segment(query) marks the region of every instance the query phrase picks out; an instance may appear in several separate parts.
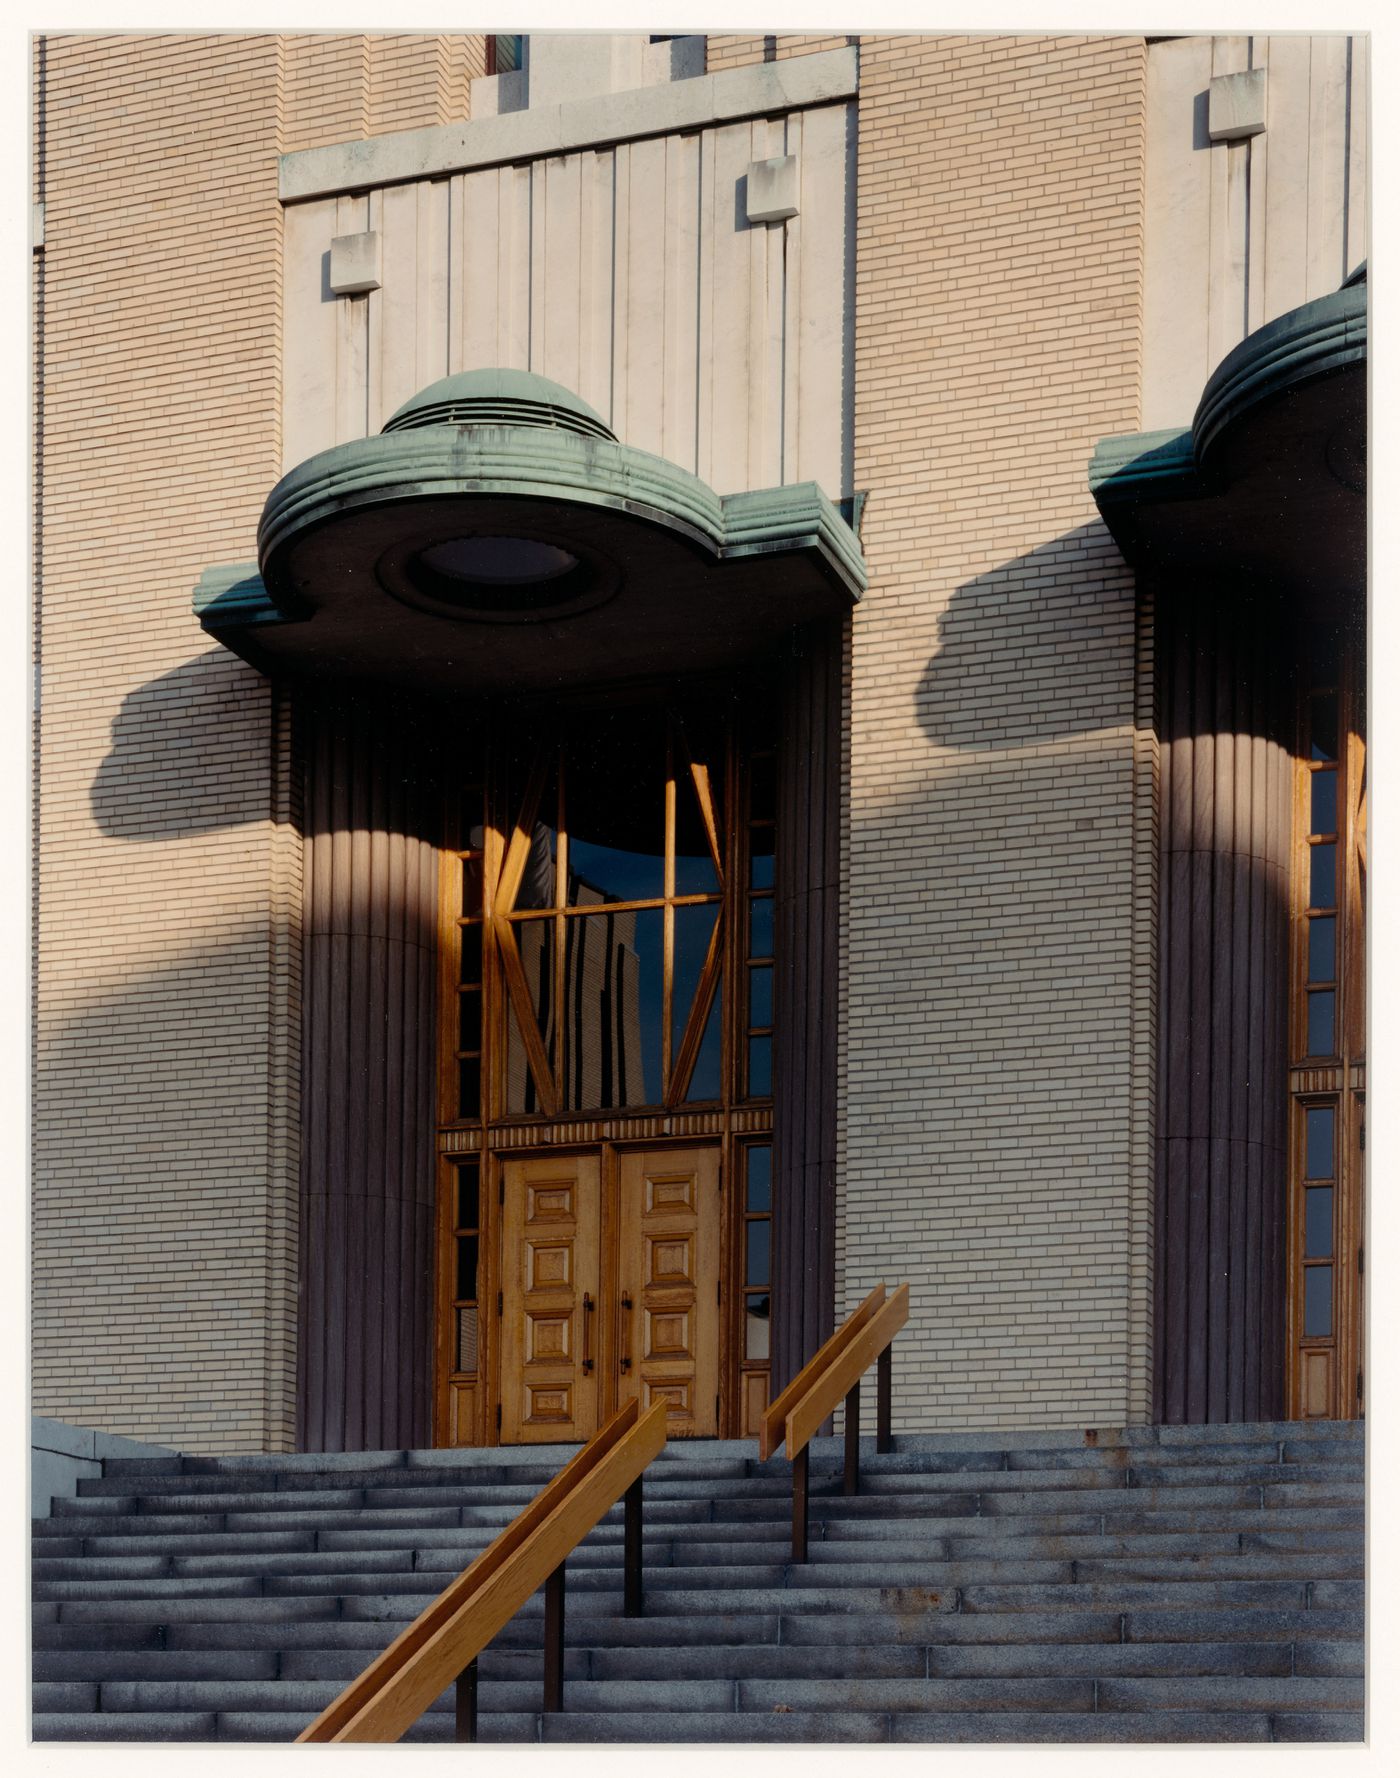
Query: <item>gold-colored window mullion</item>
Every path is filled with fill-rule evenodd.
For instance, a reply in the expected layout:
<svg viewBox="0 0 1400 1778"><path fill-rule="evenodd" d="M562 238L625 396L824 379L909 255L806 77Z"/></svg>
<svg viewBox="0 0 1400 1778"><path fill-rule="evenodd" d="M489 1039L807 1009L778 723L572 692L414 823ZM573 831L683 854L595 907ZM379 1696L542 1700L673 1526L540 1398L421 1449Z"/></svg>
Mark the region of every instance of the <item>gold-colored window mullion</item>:
<svg viewBox="0 0 1400 1778"><path fill-rule="evenodd" d="M662 944L662 1010L661 1029L662 1049L661 1082L663 1103L671 1103L673 1095L672 1064L672 1034L675 948L675 892L676 774L675 717L668 716L664 788L663 879L664 906Z"/></svg>

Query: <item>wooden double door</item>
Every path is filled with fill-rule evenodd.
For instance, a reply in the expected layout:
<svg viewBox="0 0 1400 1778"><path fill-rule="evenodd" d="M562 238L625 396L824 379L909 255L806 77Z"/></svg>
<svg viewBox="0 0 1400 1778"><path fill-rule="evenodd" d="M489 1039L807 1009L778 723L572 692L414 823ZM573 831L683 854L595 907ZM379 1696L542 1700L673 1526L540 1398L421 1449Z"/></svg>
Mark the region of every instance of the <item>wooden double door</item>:
<svg viewBox="0 0 1400 1778"><path fill-rule="evenodd" d="M580 1153L535 1155L502 1161L500 1400L500 1437L503 1444L586 1440L623 1403L638 1396L643 1410L661 1397L667 1400L669 1436L716 1436L719 1425L721 1206L719 1149L711 1146L648 1148L603 1147Z"/></svg>

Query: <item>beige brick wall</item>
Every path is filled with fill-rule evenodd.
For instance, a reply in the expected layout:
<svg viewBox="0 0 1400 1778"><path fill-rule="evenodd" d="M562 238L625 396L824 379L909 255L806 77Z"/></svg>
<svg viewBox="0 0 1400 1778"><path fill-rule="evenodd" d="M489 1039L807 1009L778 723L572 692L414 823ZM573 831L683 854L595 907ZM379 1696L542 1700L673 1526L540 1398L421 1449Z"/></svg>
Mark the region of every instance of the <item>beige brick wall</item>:
<svg viewBox="0 0 1400 1778"><path fill-rule="evenodd" d="M285 127L283 151L290 152L378 135L459 121L469 117L469 83L485 72L485 38L479 34L359 34L290 35L285 42Z"/></svg>
<svg viewBox="0 0 1400 1778"><path fill-rule="evenodd" d="M847 34L819 34L733 35L716 34L706 37L706 65L709 72L762 62L766 59L779 60L794 56L844 47L856 40Z"/></svg>
<svg viewBox="0 0 1400 1778"><path fill-rule="evenodd" d="M1134 727L1145 720L1132 579L1096 516L1085 478L1094 439L1136 426L1139 388L1144 46L1142 39L862 38L857 263L855 486L871 491L862 533L872 584L855 621L852 661L840 1310L880 1279L911 1279L913 1308L896 1373L902 1426L1108 1424L1146 1416L1151 1180L1141 1124L1150 1093L1151 753Z"/></svg>
<svg viewBox="0 0 1400 1778"><path fill-rule="evenodd" d="M40 265L42 447L39 777L33 1224L34 1411L62 1420L205 1451L286 1447L294 1414L300 947L300 854L287 706L258 674L205 638L190 613L191 588L206 565L251 559L262 501L280 472L282 216L276 193L279 150L462 115L481 39L50 35L41 42L40 165L48 228Z"/></svg>

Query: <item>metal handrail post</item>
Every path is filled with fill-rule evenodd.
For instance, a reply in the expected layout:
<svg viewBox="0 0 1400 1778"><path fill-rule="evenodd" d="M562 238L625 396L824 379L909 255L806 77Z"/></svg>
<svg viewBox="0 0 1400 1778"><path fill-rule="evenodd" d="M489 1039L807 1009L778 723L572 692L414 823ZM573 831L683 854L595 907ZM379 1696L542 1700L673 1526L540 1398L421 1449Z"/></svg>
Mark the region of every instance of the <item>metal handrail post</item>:
<svg viewBox="0 0 1400 1778"><path fill-rule="evenodd" d="M881 1455L893 1450L892 1423L892 1362L893 1346L891 1342L880 1354L877 1363L877 1419L876 1452Z"/></svg>
<svg viewBox="0 0 1400 1778"><path fill-rule="evenodd" d="M845 1396L843 1495L854 1496L859 1490L860 1383L858 1379Z"/></svg>
<svg viewBox="0 0 1400 1778"><path fill-rule="evenodd" d="M477 1738L477 1703L478 1661L474 1658L457 1678L455 1696L455 1738L457 1742L475 1742Z"/></svg>
<svg viewBox="0 0 1400 1778"><path fill-rule="evenodd" d="M548 1578L545 1588L544 1638L544 1695L543 1708L546 1713L557 1713L563 1710L564 1631L565 1613L565 1563L561 1562Z"/></svg>
<svg viewBox="0 0 1400 1778"><path fill-rule="evenodd" d="M639 1617L643 1615L643 1481L640 1475L624 1494L624 1602L623 1615L627 1617Z"/></svg>
<svg viewBox="0 0 1400 1778"><path fill-rule="evenodd" d="M796 1563L805 1563L808 1557L808 1449L805 1444L793 1460L792 1559Z"/></svg>

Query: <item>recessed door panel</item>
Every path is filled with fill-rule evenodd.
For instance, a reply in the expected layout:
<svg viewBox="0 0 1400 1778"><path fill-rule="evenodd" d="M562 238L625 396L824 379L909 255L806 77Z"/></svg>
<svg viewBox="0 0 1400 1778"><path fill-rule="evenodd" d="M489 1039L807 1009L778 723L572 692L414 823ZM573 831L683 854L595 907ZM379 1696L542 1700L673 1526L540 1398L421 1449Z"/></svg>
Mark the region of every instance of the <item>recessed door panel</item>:
<svg viewBox="0 0 1400 1778"><path fill-rule="evenodd" d="M501 1393L501 1437L504 1442L569 1442L590 1438L599 1424L598 1318L600 1243L600 1162L595 1154L515 1160L503 1162Z"/></svg>
<svg viewBox="0 0 1400 1778"><path fill-rule="evenodd" d="M720 1196L719 1153L714 1148L622 1152L619 1157L618 1324L618 1402L640 1393L643 1409L663 1396L669 1402L668 1436L714 1436L718 1431Z"/></svg>

